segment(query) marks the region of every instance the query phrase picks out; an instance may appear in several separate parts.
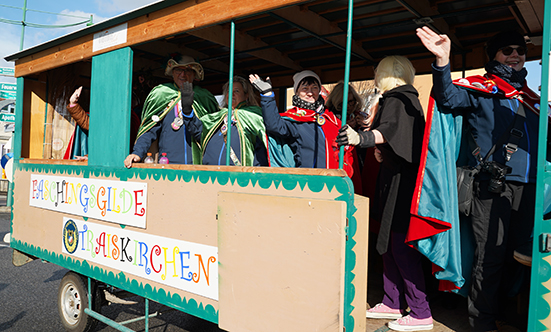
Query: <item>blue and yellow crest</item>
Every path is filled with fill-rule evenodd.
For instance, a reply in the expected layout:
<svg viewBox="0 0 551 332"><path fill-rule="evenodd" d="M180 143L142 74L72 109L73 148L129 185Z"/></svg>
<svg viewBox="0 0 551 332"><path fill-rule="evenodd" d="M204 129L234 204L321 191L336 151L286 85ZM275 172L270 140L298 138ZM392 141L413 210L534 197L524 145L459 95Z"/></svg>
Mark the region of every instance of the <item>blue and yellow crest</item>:
<svg viewBox="0 0 551 332"><path fill-rule="evenodd" d="M69 219L65 224L63 230L63 241L66 251L71 254L75 252L78 246L78 229L76 224L73 220Z"/></svg>

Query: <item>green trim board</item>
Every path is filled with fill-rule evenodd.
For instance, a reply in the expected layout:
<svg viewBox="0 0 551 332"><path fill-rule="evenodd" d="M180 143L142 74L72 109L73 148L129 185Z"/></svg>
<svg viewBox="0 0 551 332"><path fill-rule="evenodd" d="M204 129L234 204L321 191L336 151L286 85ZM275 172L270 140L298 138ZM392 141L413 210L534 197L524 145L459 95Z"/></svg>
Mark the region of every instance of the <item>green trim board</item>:
<svg viewBox="0 0 551 332"><path fill-rule="evenodd" d="M130 134L130 119L131 111L133 50L127 47L92 57L91 97L90 104L89 141L95 143L88 146L89 156L87 165L97 165L117 167L123 167L122 161L129 154Z"/></svg>
<svg viewBox="0 0 551 332"><path fill-rule="evenodd" d="M356 244L353 238L357 228L355 214L353 187L349 178L333 176L245 172L209 171L135 168L131 169L118 169L110 167L94 166L53 165L22 163L16 163L14 168L18 171L39 172L44 174L67 175L87 178L96 177L113 177L121 181L136 179L161 181L192 182L208 185L216 183L221 186L228 184L241 187L251 186L266 189L273 187L283 189L287 191L296 190L308 190L316 194L322 190L335 191L335 200L345 202L347 206L346 213L348 224L346 231L347 239L345 251L345 275L344 322L345 328L349 331L353 331L355 323L352 314L353 309L352 304L356 291L353 282L355 276L352 272L356 264L356 256L353 249ZM86 260L81 262L66 256L47 251L30 243L24 243L14 237L12 247L21 251L75 271L82 274L188 313L215 323L218 323L218 312L208 305L206 307L192 299L183 299L178 295L169 294L162 288L157 289L145 284L138 284L122 272L116 275L97 267L91 267Z"/></svg>
<svg viewBox="0 0 551 332"><path fill-rule="evenodd" d="M24 78L20 76L17 80L17 85L16 100L18 101L15 105L15 127L12 139L13 148L15 161L21 158L22 139L23 117L23 111L24 89Z"/></svg>
<svg viewBox="0 0 551 332"><path fill-rule="evenodd" d="M551 254L542 250L543 244L547 238L547 234L551 234L551 225L543 219L544 195L545 186L551 185L551 175L550 171L546 165L546 160L548 144L539 144L538 149L537 176L534 227L533 238L534 238L532 251L533 255L532 260L530 290L530 301L528 323L528 331L546 331L551 329L551 324L549 321L549 317L551 310L548 300L550 291L549 286L551 275ZM550 77L551 27L551 1L546 0L544 6L542 59L541 76L541 96L540 105L547 105L550 98L550 90L551 86L549 81ZM543 142L547 141L548 122L548 117L540 115L539 132L538 142ZM545 115L543 106L540 114Z"/></svg>

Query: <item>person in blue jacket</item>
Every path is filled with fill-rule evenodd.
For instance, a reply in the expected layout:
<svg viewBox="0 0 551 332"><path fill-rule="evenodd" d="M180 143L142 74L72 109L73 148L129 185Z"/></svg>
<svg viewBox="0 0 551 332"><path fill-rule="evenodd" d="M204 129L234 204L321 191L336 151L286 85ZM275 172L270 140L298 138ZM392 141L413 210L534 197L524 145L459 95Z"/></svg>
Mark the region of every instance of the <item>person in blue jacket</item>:
<svg viewBox="0 0 551 332"><path fill-rule="evenodd" d="M339 169L339 151L335 140L342 121L325 107L325 102L321 94L322 86L319 76L311 70L305 70L297 73L293 76L294 86L293 107L285 112L279 113L270 79L263 80L256 74L249 75L249 79L252 84L261 94L261 104L263 117L269 142L269 158L270 166L282 167L318 168ZM353 148L347 147L344 155L343 168L355 184L361 181L358 167L354 157Z"/></svg>
<svg viewBox="0 0 551 332"><path fill-rule="evenodd" d="M509 294L516 275L523 267L513 259L513 250L530 243L533 230L537 152L538 146L539 97L527 87L525 63L527 49L525 39L520 33L513 31L499 33L487 42L486 49L490 61L485 66L487 73L483 76L468 77L452 82L450 71L450 39L445 35L437 34L427 27L417 29L417 35L428 50L437 56L432 68L433 76L433 97L438 108L459 113L463 119L463 136L474 141L480 150L479 155L483 157L488 156L487 160L482 162L474 153L467 153L467 164L474 167L479 166L481 170L474 183L474 199L470 213L475 245L471 287L468 301L469 321L473 331L497 331L496 321L504 319L501 314L504 297ZM545 107L543 114L548 114ZM469 152L477 149L468 148Z"/></svg>

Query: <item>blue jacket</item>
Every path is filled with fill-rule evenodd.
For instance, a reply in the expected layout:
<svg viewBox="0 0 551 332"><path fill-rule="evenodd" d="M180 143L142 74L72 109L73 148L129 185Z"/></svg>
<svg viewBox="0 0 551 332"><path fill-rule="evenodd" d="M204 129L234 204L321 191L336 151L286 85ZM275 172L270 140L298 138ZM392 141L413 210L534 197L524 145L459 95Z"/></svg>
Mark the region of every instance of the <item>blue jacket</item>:
<svg viewBox="0 0 551 332"><path fill-rule="evenodd" d="M520 92L494 75L469 77L452 82L449 66L440 68L433 67L433 90L427 113L421 161L417 179L417 183L412 202L410 226L406 240L433 263L433 272L440 281L440 290L458 290L463 287L462 291L466 292L468 288L464 287L468 281L472 264L473 241L469 221L458 216L456 166L461 155L469 155L469 162L474 164L474 156L465 153L463 119L469 121L484 156L514 118L512 112L518 111L517 98L523 98L526 117L524 121L525 134L517 152L513 154L514 161L506 163L514 169L508 179L522 182L533 181L531 174L535 166L535 158L537 146L537 119L539 97L525 86ZM496 161L504 161L501 147L493 155ZM485 83L499 87L497 94L493 94ZM491 129L494 125L500 128Z"/></svg>
<svg viewBox="0 0 551 332"><path fill-rule="evenodd" d="M506 98L508 93L514 93L514 88L498 78L492 77L493 82L499 80L500 92L493 94L464 89L453 84L451 78L449 65L442 67L433 67L433 97L438 104L450 110L462 112L465 119L469 124L477 143L481 150L481 156L485 156L490 149L501 137L515 119L515 115L521 102L515 97ZM518 149L512 156L509 162L505 162L504 146L497 146L495 152L489 157L489 161L493 160L512 168L512 173L506 176L507 180L525 183L536 183L536 168L537 160L539 115L529 107L539 101L539 97L525 86L519 94L525 101L524 106L526 118L520 118L523 135L518 144ZM475 166L477 162L471 153L467 153L468 165ZM469 84L467 79L459 79L459 85L463 81L465 85ZM490 176L486 173L481 173L482 178ZM505 91L501 90L502 86Z"/></svg>
<svg viewBox="0 0 551 332"><path fill-rule="evenodd" d="M150 92L145 102L142 114L142 121L138 133L138 137L134 145L132 153L138 155L142 160L149 149L152 142L158 139L159 150L159 154L166 153L170 164L193 164L192 151L192 142L191 137L186 128L185 124L177 129L173 129L171 125L177 115L180 105L179 101L180 95L179 88L173 83L165 83L157 86ZM218 110L218 104L212 94L207 90L194 85L194 94L193 109L201 115L214 112ZM153 120L156 116L157 120Z"/></svg>
<svg viewBox="0 0 551 332"><path fill-rule="evenodd" d="M166 153L170 164L192 164L192 150L191 146L192 142L191 137L184 124L178 130L174 130L171 125L176 116L174 110L170 110L163 119L148 131L143 134L139 137L134 145L132 153L138 155L143 159L149 148L154 140L158 139L159 149L159 153Z"/></svg>
<svg viewBox="0 0 551 332"><path fill-rule="evenodd" d="M296 122L282 117L279 113L274 96L261 96L261 102L262 110L266 131L270 138L270 161L272 166L276 166L312 168L326 168L326 147L325 136L321 126L314 122ZM287 143L294 155L294 161L288 157L280 158L287 160L275 161L279 159L274 148L278 144L274 144L274 139L278 141Z"/></svg>

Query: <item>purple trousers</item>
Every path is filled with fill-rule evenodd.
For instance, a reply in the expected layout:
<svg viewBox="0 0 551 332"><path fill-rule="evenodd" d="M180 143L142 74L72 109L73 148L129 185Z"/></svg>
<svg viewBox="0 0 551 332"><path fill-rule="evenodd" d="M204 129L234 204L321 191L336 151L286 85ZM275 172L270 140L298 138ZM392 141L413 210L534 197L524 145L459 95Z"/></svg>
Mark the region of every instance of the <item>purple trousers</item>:
<svg viewBox="0 0 551 332"><path fill-rule="evenodd" d="M391 232L390 237L388 251L382 255L384 267L383 278L383 282L384 294L382 303L391 308L396 309L405 309L409 306L411 311L410 315L414 318L422 319L431 317L431 313L426 294L424 275L422 267L422 254L405 243L406 234Z"/></svg>

